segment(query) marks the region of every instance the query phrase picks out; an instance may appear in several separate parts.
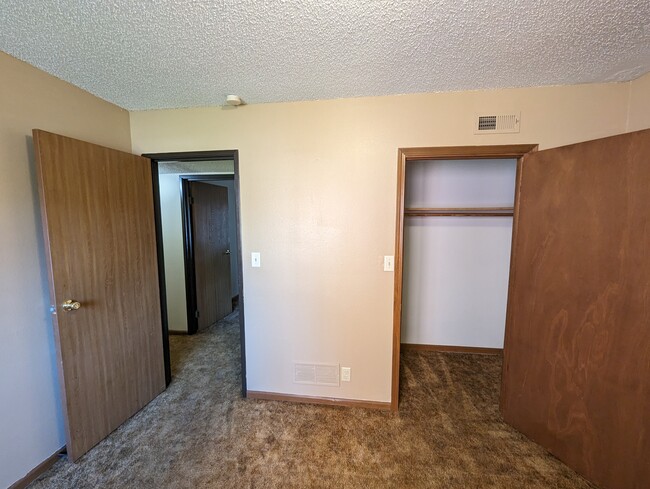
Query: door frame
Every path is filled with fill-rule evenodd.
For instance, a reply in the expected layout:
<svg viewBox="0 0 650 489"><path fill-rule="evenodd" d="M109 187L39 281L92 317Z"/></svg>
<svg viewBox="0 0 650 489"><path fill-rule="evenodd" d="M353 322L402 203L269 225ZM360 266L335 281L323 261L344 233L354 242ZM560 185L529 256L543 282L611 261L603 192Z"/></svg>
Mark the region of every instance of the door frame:
<svg viewBox="0 0 650 489"><path fill-rule="evenodd" d="M457 160L511 158L517 158L515 199L513 225L513 239L516 231L514 225L517 221L519 176L521 172L522 159L525 155L538 149L538 144L522 144L518 145L500 145L404 148L398 148L397 177L397 193L396 216L394 292L393 315L391 404L391 411L398 411L401 337L401 323L403 291L403 246L405 199L405 186L406 166L410 161L433 160ZM511 256L516 251L512 249ZM513 276L511 267L510 276Z"/></svg>
<svg viewBox="0 0 650 489"><path fill-rule="evenodd" d="M247 397L246 369L245 340L245 310L243 272L243 252L241 238L241 214L239 164L238 150L216 150L212 151L200 151L157 153L149 153L141 155L151 160L153 186L154 214L156 232L157 252L159 275L159 283L161 310L163 343L166 382L168 386L171 381L171 364L169 346L169 333L167 311L164 259L160 202L160 192L158 176L158 165L162 162L177 162L190 163L195 162L232 160L234 164L234 180L237 233L237 242L239 250L238 278L239 282L239 311L242 397Z"/></svg>
<svg viewBox="0 0 650 489"><path fill-rule="evenodd" d="M190 174L179 176L180 181L183 245L185 271L186 301L188 332L189 336L195 334L198 330L198 319L195 312L198 308L197 302L196 285L196 273L194 253L193 230L190 183L195 182L220 181L234 181L234 174ZM231 269L231 274L237 272ZM228 208L230 212L230 206Z"/></svg>

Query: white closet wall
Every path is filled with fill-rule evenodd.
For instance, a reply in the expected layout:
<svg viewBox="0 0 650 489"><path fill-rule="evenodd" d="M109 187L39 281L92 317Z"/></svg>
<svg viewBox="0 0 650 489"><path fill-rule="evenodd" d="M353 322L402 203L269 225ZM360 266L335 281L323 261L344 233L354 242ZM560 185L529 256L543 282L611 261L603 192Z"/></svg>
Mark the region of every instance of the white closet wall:
<svg viewBox="0 0 650 489"><path fill-rule="evenodd" d="M512 217L418 217L406 216L404 230L404 288L402 316L402 342L413 344L503 348L512 230ZM411 162L407 165L406 182L406 208L419 208L512 207L514 202L516 159L504 160L439 160Z"/></svg>

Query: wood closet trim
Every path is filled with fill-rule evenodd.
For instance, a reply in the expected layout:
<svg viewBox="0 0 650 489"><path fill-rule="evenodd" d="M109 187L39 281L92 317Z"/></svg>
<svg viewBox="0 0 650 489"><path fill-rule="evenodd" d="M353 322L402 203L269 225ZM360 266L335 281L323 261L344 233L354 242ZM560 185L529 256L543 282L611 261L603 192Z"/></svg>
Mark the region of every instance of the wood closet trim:
<svg viewBox="0 0 650 489"><path fill-rule="evenodd" d="M313 404L331 406L341 406L355 408L372 409L385 410L387 411L391 409L391 404L388 402L370 401L351 399L343 399L326 397L312 396L304 396L289 394L284 394L271 392L253 391L248 391L246 397L250 399L291 402L305 404Z"/></svg>
<svg viewBox="0 0 650 489"><path fill-rule="evenodd" d="M399 155L405 159L412 161L416 160L455 159L475 159L498 158L519 158L529 152L537 150L538 144L523 144L521 145L470 146L438 147L408 148L400 148L398 151Z"/></svg>
<svg viewBox="0 0 650 489"><path fill-rule="evenodd" d="M401 343L401 350L420 351L430 351L452 353L468 353L473 354L496 355L501 355L504 349L500 348L492 348L482 347L460 346L439 345L421 344L417 344Z"/></svg>
<svg viewBox="0 0 650 489"><path fill-rule="evenodd" d="M522 159L527 153L537 151L538 144L520 144L518 145L467 146L437 147L407 148L398 148L396 220L395 249L394 298L393 312L391 410L397 412L399 400L399 385L401 326L403 263L403 237L405 213L405 182L406 164L410 161L424 160L479 159L517 158L517 168L515 206L514 212L516 221L519 181Z"/></svg>

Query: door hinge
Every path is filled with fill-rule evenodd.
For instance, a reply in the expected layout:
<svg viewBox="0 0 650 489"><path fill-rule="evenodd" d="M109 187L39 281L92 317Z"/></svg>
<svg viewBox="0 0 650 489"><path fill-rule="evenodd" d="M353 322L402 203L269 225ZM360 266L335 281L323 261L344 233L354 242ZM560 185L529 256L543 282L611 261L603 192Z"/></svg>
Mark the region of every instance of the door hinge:
<svg viewBox="0 0 650 489"><path fill-rule="evenodd" d="M199 310L196 310L195 313L195 318L199 318L200 316Z"/></svg>

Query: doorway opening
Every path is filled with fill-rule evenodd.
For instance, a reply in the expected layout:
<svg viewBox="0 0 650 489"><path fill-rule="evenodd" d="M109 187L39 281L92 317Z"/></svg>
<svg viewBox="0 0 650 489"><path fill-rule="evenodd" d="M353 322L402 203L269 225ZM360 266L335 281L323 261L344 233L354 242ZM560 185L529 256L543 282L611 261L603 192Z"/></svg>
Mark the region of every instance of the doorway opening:
<svg viewBox="0 0 650 489"><path fill-rule="evenodd" d="M185 280L187 325L186 332L191 335L211 325L234 311L239 302L238 257L236 210L234 191L234 175L205 173L203 169L199 174L179 175L180 185L183 249L185 264ZM220 168L216 165L215 170L229 170L229 168Z"/></svg>
<svg viewBox="0 0 650 489"><path fill-rule="evenodd" d="M398 408L401 346L423 350L493 353L500 351L503 340L508 276L512 236L511 225L516 206L515 169L518 175L524 154L536 150L536 145L432 148L408 148L399 150L395 260L393 355L391 407L395 412ZM467 293L467 287L486 292L494 296L491 303L473 310L462 303L473 295ZM466 325L484 313L491 317L479 331ZM484 273L476 274L471 265L472 259L489 264ZM489 283L491 273L496 273L499 284L493 289ZM435 277L426 275L426 269L436 270ZM485 184L488 192L476 192Z"/></svg>
<svg viewBox="0 0 650 489"><path fill-rule="evenodd" d="M241 247L238 151L194 152L146 154L152 162L156 233L158 254L160 295L166 381L169 386L172 375L169 334L195 334L223 320L239 323L242 395L246 397L244 309Z"/></svg>

